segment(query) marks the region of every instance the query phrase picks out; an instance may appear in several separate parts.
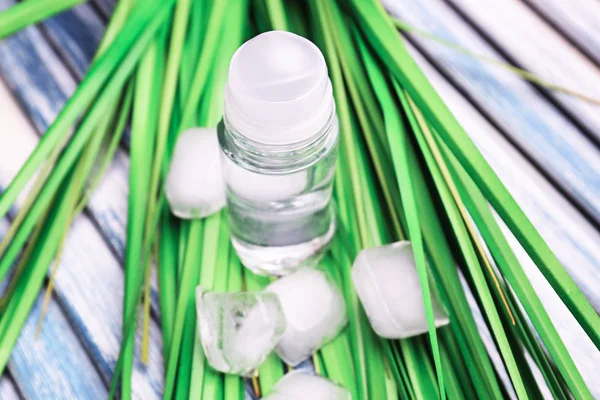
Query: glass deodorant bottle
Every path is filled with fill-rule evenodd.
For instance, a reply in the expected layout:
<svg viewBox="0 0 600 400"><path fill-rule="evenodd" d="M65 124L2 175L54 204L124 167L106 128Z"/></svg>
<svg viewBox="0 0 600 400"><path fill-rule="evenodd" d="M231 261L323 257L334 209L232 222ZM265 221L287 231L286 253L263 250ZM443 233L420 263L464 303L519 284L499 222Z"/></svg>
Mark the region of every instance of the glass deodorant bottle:
<svg viewBox="0 0 600 400"><path fill-rule="evenodd" d="M223 162L223 170L227 187L227 204L233 244L244 265L259 274L285 275L300 267L314 265L320 258L335 233L335 216L330 202L337 150L338 126L331 86L324 57L318 48L305 38L284 31L271 31L255 37L239 48L231 60L225 95L224 116L218 130Z"/></svg>

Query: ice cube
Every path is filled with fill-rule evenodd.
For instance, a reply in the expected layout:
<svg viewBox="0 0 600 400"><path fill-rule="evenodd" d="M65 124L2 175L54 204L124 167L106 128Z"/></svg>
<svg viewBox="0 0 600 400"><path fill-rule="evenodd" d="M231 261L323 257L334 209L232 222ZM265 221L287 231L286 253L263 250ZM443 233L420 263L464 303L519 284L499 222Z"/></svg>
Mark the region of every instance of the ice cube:
<svg viewBox="0 0 600 400"><path fill-rule="evenodd" d="M279 299L275 294L267 292L250 292L228 293L204 292L199 286L196 291L196 299L199 331L202 344L207 360L214 369L226 373L248 376L252 375L257 367L262 363L275 347L284 331L286 326L285 319Z"/></svg>
<svg viewBox="0 0 600 400"><path fill-rule="evenodd" d="M204 218L218 211L225 206L226 198L225 184L222 172L220 157L221 150L219 146L216 128L190 128L180 134L175 147L169 171L165 185L165 191L172 213L178 217L187 219L196 218Z"/></svg>
<svg viewBox="0 0 600 400"><path fill-rule="evenodd" d="M306 399L315 400L351 400L350 392L345 388L323 377L308 374L302 371L295 371L287 374L276 383L271 392L264 400L302 400Z"/></svg>
<svg viewBox="0 0 600 400"><path fill-rule="evenodd" d="M422 293L411 244L408 240L380 247L365 249L360 252L353 265L352 272L353 283L373 329L380 336L386 338L404 338L424 333L428 330ZM432 299L436 328L449 323L448 317L436 293L434 282L430 279L430 285L433 294Z"/></svg>
<svg viewBox="0 0 600 400"><path fill-rule="evenodd" d="M272 283L265 289L278 295L287 321L287 327L276 349L279 356L288 364L294 366L310 356L315 351L332 339L340 332L347 322L347 312L343 296L336 284L326 273L318 269L310 268L305 268Z"/></svg>

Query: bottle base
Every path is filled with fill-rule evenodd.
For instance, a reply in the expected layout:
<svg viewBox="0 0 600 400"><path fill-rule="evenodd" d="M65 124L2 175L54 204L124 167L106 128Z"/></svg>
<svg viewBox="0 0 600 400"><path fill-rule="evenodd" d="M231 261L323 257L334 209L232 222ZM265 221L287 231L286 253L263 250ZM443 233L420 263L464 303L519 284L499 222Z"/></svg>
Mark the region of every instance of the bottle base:
<svg viewBox="0 0 600 400"><path fill-rule="evenodd" d="M330 226L325 234L306 242L288 246L259 246L248 243L232 236L232 243L243 265L258 275L281 276L287 275L301 268L313 266L317 264L326 252L335 233L336 225L333 217Z"/></svg>

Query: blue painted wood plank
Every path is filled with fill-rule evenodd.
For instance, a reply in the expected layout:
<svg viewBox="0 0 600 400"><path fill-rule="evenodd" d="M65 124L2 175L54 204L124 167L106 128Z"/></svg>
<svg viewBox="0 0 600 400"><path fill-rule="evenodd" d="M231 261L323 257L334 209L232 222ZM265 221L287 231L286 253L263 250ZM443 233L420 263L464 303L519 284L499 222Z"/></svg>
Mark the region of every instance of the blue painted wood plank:
<svg viewBox="0 0 600 400"><path fill-rule="evenodd" d="M19 394L18 390L13 381L13 379L10 375L10 368L7 368L7 370L0 378L0 399L12 400L16 400L22 398ZM3 236L9 227L8 219L4 218L0 220L0 236ZM6 284L2 283L0 286L0 292L4 292Z"/></svg>
<svg viewBox="0 0 600 400"><path fill-rule="evenodd" d="M600 64L600 43L598 39L600 36L600 7L597 1L593 0L575 0L571 1L559 0L525 0L530 6L546 18L565 35L597 63Z"/></svg>
<svg viewBox="0 0 600 400"><path fill-rule="evenodd" d="M39 132L44 132L56 116L76 86L76 82L36 27L30 27L0 43L0 73L23 106ZM128 174L128 157L124 151L119 150L100 187L93 195L88 207L90 214L98 223L104 236L111 244L116 254L123 260L127 216ZM154 314L159 312L157 284L153 281L153 301L152 305ZM91 10L85 7L85 13Z"/></svg>
<svg viewBox="0 0 600 400"><path fill-rule="evenodd" d="M415 37L417 42L446 74L466 93L489 118L525 152L584 210L600 224L600 150L531 86L511 73L484 63L429 40ZM423 2L415 0L391 1L385 2L393 13L405 22L476 52L497 58L497 53L469 27L443 2Z"/></svg>
<svg viewBox="0 0 600 400"><path fill-rule="evenodd" d="M102 13L105 18L109 18L113 11L115 6L115 1L113 0L93 0L93 3L100 9Z"/></svg>
<svg viewBox="0 0 600 400"><path fill-rule="evenodd" d="M453 4L481 30L490 36L495 44L517 64L551 82L600 100L600 69L521 1L513 0L505 0L501 2L473 0L452 0ZM598 106L572 96L554 91L547 91L548 95L557 101L570 116L577 121L600 143L600 114ZM600 10L600 5L590 9Z"/></svg>
<svg viewBox="0 0 600 400"><path fill-rule="evenodd" d="M60 110L66 99L75 89L75 82L71 79L67 71L48 45L37 28L30 27L0 42L0 72L12 91L24 106L34 124L39 131L44 131ZM0 0L0 10L6 8L15 2L11 0ZM47 79L50 70L55 71L58 79Z"/></svg>
<svg viewBox="0 0 600 400"><path fill-rule="evenodd" d="M74 71L78 80L81 80L88 68L90 62L93 57L104 32L105 27L103 21L91 5L87 3L84 3L46 20L41 25L47 36L53 43L54 47L68 63L72 71Z"/></svg>
<svg viewBox="0 0 600 400"><path fill-rule="evenodd" d="M75 220L69 232L55 283L55 297L63 308L64 312L99 371L106 385L110 381L120 346L121 330L121 312L123 288L123 271L119 263L87 215L83 215ZM13 103L6 101L7 91L5 85L0 85L0 105L6 118L2 118L2 125L10 129L0 129L0 186L5 186L16 173L39 139L35 131L27 122L26 118ZM148 367L136 364L133 379L133 390L136 397L147 399L160 398L162 390L162 355L160 330L154 319L151 323L151 341L150 363Z"/></svg>
<svg viewBox="0 0 600 400"><path fill-rule="evenodd" d="M105 31L104 21L93 6L88 3L85 3L42 22L40 26L53 47L59 54L63 62L73 73L77 81L81 80L86 72ZM129 145L129 132L127 128L122 143L126 150Z"/></svg>
<svg viewBox="0 0 600 400"><path fill-rule="evenodd" d="M119 263L113 258L108 248L98 235L94 227L87 218L78 218L71 227L66 244L59 273L56 282L57 298L72 322L74 329L89 350L93 360L99 368L106 383L110 382L119 351L121 339L123 276ZM150 326L151 343L149 364L145 366L138 361L134 370L133 383L134 396L145 399L160 398L163 390L163 365L160 327L152 320ZM141 336L137 335L136 345L139 350L141 343Z"/></svg>
<svg viewBox="0 0 600 400"><path fill-rule="evenodd" d="M56 302L52 301L49 305L44 326L39 339L35 340L35 332L43 298L42 293L36 302L13 351L8 365L25 399L103 399L107 397L107 390L95 368Z"/></svg>
<svg viewBox="0 0 600 400"><path fill-rule="evenodd" d="M422 55L411 46L409 47L413 56L437 91L532 222L596 310L600 311L600 234L496 129L450 84L440 75ZM534 287L580 371L595 397L600 398L600 383L597 379L597 367L600 363L600 353L588 338L531 260L502 223L501 225ZM491 337L484 329L482 333L487 347L494 347ZM484 322L479 318L479 325Z"/></svg>
<svg viewBox="0 0 600 400"><path fill-rule="evenodd" d="M107 394L106 388L99 376L94 366L69 325L64 315L53 299L49 305L46 322L38 339L34 339L35 332L42 302L42 294L36 302L11 355L8 367L20 390L26 398L62 399L89 398L104 398ZM14 386L6 377L1 380L0 398L19 398ZM0 236L4 234L10 225L6 219L1 219L0 224Z"/></svg>

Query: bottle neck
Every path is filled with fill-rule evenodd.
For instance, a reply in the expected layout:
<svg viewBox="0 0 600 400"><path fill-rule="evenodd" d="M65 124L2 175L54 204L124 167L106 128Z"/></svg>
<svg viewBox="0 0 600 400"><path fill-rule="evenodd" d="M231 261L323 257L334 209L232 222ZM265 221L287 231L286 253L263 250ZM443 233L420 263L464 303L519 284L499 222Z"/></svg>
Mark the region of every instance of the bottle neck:
<svg viewBox="0 0 600 400"><path fill-rule="evenodd" d="M338 133L338 122L334 107L323 128L313 134L308 134L306 140L285 144L267 144L250 139L232 125L225 114L217 127L220 145L225 154L234 162L244 168L259 173L266 171L270 174L277 174L290 173L310 167L320 160L334 148L337 143Z"/></svg>

